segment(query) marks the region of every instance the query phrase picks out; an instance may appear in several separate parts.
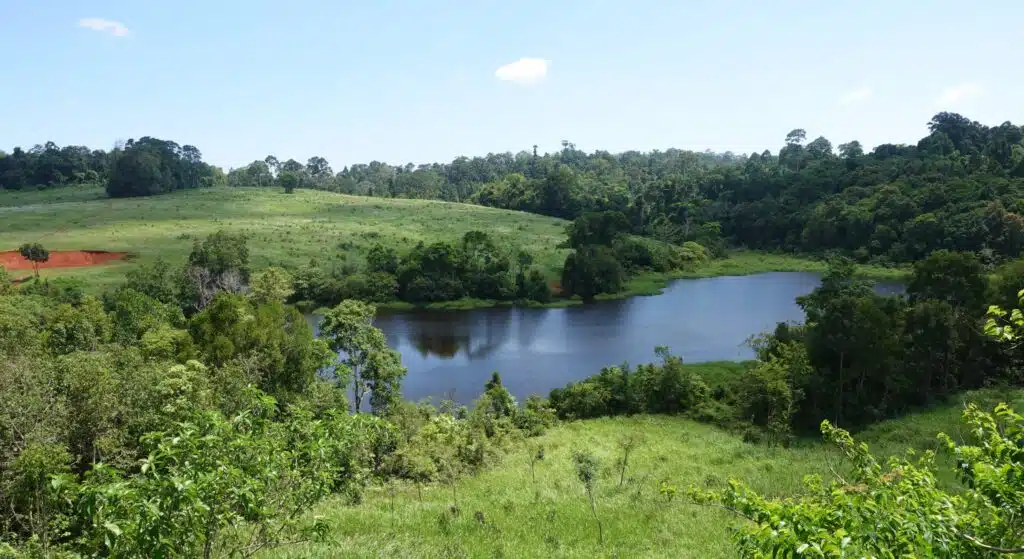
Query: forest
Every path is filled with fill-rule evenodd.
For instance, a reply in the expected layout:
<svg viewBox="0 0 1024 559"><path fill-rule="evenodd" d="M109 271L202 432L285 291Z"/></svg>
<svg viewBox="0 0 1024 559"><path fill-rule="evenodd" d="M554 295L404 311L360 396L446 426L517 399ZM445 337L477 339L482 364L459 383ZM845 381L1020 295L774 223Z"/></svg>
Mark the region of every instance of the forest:
<svg viewBox="0 0 1024 559"><path fill-rule="evenodd" d="M73 146L61 148L51 143L25 150L18 148L0 158L0 189L105 181L110 196L148 195L176 189L217 185L320 189L365 196L436 199L507 208L572 219L591 212L616 211L626 216L632 233L674 243L694 241L716 252L728 245L811 254L837 250L859 262L885 263L912 262L937 249L976 252L987 266L1020 255L1022 246L1021 189L1024 179L1024 130L1009 122L990 127L954 113L941 112L928 121L925 136L915 145L882 144L868 152L856 140L834 146L823 136L809 141L803 128L790 131L779 149L746 155L676 150L612 153L601 151L585 153L566 140L559 152L538 154L536 150L458 158L446 163L391 165L377 161L352 165L335 172L325 158L313 155L304 164L292 158L282 162L273 155L227 172L203 162L197 148L145 137L106 152Z"/></svg>

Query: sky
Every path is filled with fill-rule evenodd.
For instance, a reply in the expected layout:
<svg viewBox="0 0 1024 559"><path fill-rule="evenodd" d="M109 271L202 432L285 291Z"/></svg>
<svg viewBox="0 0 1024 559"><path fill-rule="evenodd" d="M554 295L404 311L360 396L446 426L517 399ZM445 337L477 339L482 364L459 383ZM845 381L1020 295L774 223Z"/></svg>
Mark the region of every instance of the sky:
<svg viewBox="0 0 1024 559"><path fill-rule="evenodd" d="M806 1L588 0L446 1L341 0L141 2L137 0L0 0L0 149L52 142L108 149L118 141L147 135L197 146L208 162L230 169L272 154L283 160L324 156L336 170L359 162L420 163L505 151L556 151L564 138L584 150L626 151L674 148L737 152L778 150L790 129L805 128L809 140L822 134L835 145L856 139L869 147L882 143L916 143L933 114L948 109L988 125L1024 121L1024 3L1019 0L810 2Z"/></svg>

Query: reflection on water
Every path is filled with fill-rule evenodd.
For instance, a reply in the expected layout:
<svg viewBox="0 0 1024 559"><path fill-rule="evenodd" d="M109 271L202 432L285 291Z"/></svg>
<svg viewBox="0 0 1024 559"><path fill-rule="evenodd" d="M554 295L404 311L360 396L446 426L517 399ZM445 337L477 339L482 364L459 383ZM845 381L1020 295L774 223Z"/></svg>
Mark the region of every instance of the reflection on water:
<svg viewBox="0 0 1024 559"><path fill-rule="evenodd" d="M400 352L409 372L402 386L405 397L414 400L430 398L436 403L452 391L459 402L468 403L480 394L492 371L499 371L506 386L520 400L532 393L546 395L551 389L599 372L602 367L627 362L635 364L652 361L655 346L664 345L688 362L749 359L753 352L743 344L749 336L772 328L779 321L802 320L803 314L793 299L811 291L820 281L815 273L770 273L739 277L725 277L675 281L662 295L621 300L563 309L530 309L502 308L465 311L427 311L381 312L375 324L385 332L389 345ZM893 284L878 285L880 292L899 292L903 288Z"/></svg>

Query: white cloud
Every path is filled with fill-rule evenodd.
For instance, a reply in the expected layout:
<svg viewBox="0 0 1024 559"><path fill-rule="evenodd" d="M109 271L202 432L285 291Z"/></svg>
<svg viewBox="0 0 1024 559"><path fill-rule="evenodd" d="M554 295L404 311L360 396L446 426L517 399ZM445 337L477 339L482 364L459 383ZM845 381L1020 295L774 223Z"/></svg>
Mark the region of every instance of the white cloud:
<svg viewBox="0 0 1024 559"><path fill-rule="evenodd" d="M936 101L935 104L939 106L947 106L956 104L976 97L983 93L982 87L975 83L967 82L956 86L945 89Z"/></svg>
<svg viewBox="0 0 1024 559"><path fill-rule="evenodd" d="M128 28L123 24L117 21L109 20L101 18L84 18L79 20L78 26L100 32L108 33L117 37L123 37L129 34Z"/></svg>
<svg viewBox="0 0 1024 559"><path fill-rule="evenodd" d="M839 98L839 103L844 105L864 101L871 97L873 94L872 88L865 86L853 90L846 93Z"/></svg>
<svg viewBox="0 0 1024 559"><path fill-rule="evenodd" d="M522 58L517 61L499 67L495 72L495 76L502 81L511 81L523 85L528 85L537 83L543 80L547 73L550 65L550 61L536 58Z"/></svg>

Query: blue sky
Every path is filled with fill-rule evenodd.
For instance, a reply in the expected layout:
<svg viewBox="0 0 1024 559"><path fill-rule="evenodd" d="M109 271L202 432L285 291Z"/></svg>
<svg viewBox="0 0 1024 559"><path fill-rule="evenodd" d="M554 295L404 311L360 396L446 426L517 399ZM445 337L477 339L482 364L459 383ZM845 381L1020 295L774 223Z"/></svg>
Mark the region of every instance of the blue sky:
<svg viewBox="0 0 1024 559"><path fill-rule="evenodd" d="M876 1L842 2L632 0L400 1L381 0L144 2L138 1L6 0L0 3L0 51L5 53L0 82L0 150L50 141L108 148L120 139L149 135L197 145L209 162L232 168L273 153L281 159L325 156L335 167L375 159L394 163L435 161L499 151L554 150L564 138L586 151L669 148L745 152L778 149L789 129L806 128L810 139L822 134L836 144L855 139L867 144L917 141L934 112L950 109L990 125L1024 121L1024 1ZM496 70L523 58L535 59L500 73L503 77L532 77L525 83L499 78Z"/></svg>

